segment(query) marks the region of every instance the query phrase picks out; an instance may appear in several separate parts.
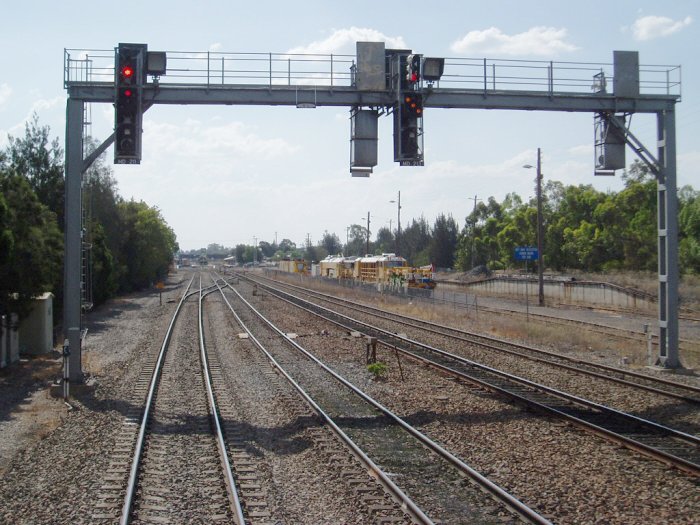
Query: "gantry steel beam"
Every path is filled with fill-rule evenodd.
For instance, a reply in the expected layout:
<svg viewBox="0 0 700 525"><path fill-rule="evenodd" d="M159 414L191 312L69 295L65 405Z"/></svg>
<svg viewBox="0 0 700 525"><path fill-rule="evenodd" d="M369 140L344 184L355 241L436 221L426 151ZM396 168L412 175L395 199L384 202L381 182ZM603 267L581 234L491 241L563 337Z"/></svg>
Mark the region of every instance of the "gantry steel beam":
<svg viewBox="0 0 700 525"><path fill-rule="evenodd" d="M678 352L678 235L675 124L675 106L680 97L672 94L619 96L603 91L596 93L575 93L551 90L539 91L486 89L486 81L483 89L440 88L429 85L421 89L425 108L474 109L604 113L648 113L657 115L658 129L658 176L659 310L659 364L667 368L680 368ZM81 261L81 176L96 156L82 157L82 118L84 103L115 103L114 82L73 81L69 78L64 82L68 93L66 136L66 244L64 302L64 331L70 343L70 381L82 380L80 331L81 313L80 297ZM391 90L360 90L353 86L250 84L194 84L153 82L143 87L143 101L145 108L156 104L171 105L243 105L317 107L330 106L390 108L396 104L396 93ZM113 139L112 135L99 147L102 152Z"/></svg>
<svg viewBox="0 0 700 525"><path fill-rule="evenodd" d="M279 87L234 85L209 87L198 85L148 85L144 90L144 103L153 104L188 105L237 105L296 106L306 103L321 107L325 106L336 107L342 106L389 107L396 103L396 96L388 91L360 91L351 87ZM577 112L654 113L674 109L678 97L671 95L654 96L650 95L641 95L635 98L619 98L609 94L556 93L552 95L542 92L510 91L490 91L486 94L480 90L462 90L450 88L424 89L424 107L431 108L520 110L532 111ZM110 84L101 85L77 83L68 87L69 96L82 99L86 102L114 103L114 86Z"/></svg>

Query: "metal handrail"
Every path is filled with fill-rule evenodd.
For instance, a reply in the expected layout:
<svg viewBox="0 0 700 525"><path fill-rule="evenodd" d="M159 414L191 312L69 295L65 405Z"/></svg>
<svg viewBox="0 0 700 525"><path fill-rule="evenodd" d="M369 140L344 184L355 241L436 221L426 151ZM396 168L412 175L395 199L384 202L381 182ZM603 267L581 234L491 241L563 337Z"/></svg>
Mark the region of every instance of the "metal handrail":
<svg viewBox="0 0 700 525"><path fill-rule="evenodd" d="M167 51L168 67L166 75L159 79L160 85L197 84L210 86L254 83L269 87L305 85L352 86L354 79L355 56L339 54L257 53L194 52ZM445 58L445 73L439 83L439 88L463 88L465 83L473 83L475 88L489 92L507 87L522 91L590 93L594 74L604 73L608 85L613 85L613 64L605 63L503 59ZM64 49L64 85L98 82L114 82L114 50ZM681 96L681 65L640 65L640 94ZM89 56L90 66L85 62Z"/></svg>

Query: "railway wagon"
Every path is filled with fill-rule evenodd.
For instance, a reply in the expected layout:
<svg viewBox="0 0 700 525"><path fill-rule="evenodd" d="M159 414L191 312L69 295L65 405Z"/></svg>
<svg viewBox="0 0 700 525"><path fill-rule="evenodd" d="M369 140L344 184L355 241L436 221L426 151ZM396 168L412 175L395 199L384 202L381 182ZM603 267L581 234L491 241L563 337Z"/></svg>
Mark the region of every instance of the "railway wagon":
<svg viewBox="0 0 700 525"><path fill-rule="evenodd" d="M345 257L341 255L329 255L319 263L321 277L343 279L354 279L354 265L358 257Z"/></svg>
<svg viewBox="0 0 700 525"><path fill-rule="evenodd" d="M404 281L409 288L433 289L436 287L436 283L433 277L433 269L432 265L428 265L422 267L406 269L404 268L398 278L399 280Z"/></svg>
<svg viewBox="0 0 700 525"><path fill-rule="evenodd" d="M390 281L396 272L403 273L404 269L408 269L407 260L392 253L386 253L379 255L368 255L357 259L354 263L354 278L364 282L376 282L385 283Z"/></svg>
<svg viewBox="0 0 700 525"><path fill-rule="evenodd" d="M302 259L295 259L287 258L279 261L278 270L290 273L307 274L309 273L309 269L307 263Z"/></svg>

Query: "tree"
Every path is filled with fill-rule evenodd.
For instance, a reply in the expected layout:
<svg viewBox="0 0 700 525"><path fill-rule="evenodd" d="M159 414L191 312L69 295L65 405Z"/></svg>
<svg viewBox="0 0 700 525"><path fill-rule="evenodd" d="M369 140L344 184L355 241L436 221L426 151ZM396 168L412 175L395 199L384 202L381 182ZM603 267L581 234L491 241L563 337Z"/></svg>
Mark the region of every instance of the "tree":
<svg viewBox="0 0 700 525"><path fill-rule="evenodd" d="M122 218L123 229L125 233L122 238L122 245L121 254L125 258L127 273L123 278L120 287L123 291L144 288L150 285L157 280L164 278L172 261L176 246L176 238L174 233L164 221L158 209L149 207L146 203L132 201L122 202L119 207Z"/></svg>
<svg viewBox="0 0 700 525"><path fill-rule="evenodd" d="M0 266L6 264L9 259L9 256L14 244L14 238L10 221L10 209L3 193L0 193Z"/></svg>
<svg viewBox="0 0 700 525"><path fill-rule="evenodd" d="M6 250L0 258L3 262L0 266L0 314L16 313L22 318L28 313L32 298L45 292L54 291L55 283L60 282L63 247L62 237L57 225L55 214L42 204L32 189L27 179L11 170L0 169L0 193L3 197L0 207L0 242Z"/></svg>
<svg viewBox="0 0 700 525"><path fill-rule="evenodd" d="M430 242L429 253L430 260L436 267L445 268L452 268L454 264L455 251L457 246L458 226L452 217L441 214L436 218L432 231L432 237Z"/></svg>
<svg viewBox="0 0 700 525"><path fill-rule="evenodd" d="M324 249L327 254L338 254L342 252L342 245L339 238L335 233L331 234L326 230L323 235L320 244Z"/></svg>
<svg viewBox="0 0 700 525"><path fill-rule="evenodd" d="M119 275L117 268L117 263L111 250L109 249L105 231L102 224L93 219L90 224L89 229L91 233L90 238L91 249L90 256L92 284L92 300L95 305L101 304L116 294L118 289Z"/></svg>
<svg viewBox="0 0 700 525"><path fill-rule="evenodd" d="M235 248L235 252L236 260L239 264L243 264L247 262L252 262L252 252L249 260L247 257L246 252L246 245L242 244L238 244Z"/></svg>
<svg viewBox="0 0 700 525"><path fill-rule="evenodd" d="M274 245L275 244L271 244L268 242L264 241L260 241L259 243L259 247L261 251L263 256L268 258L272 257L275 253L276 249Z"/></svg>
<svg viewBox="0 0 700 525"><path fill-rule="evenodd" d="M315 246L308 244L305 248L304 258L309 264L316 263L328 254L322 246Z"/></svg>
<svg viewBox="0 0 700 525"><path fill-rule="evenodd" d="M680 202L679 225L680 242L679 251L680 267L685 271L696 274L700 273L700 194L688 187L684 187L679 191Z"/></svg>
<svg viewBox="0 0 700 525"><path fill-rule="evenodd" d="M279 245L278 249L282 251L284 253L288 253L296 249L296 244L290 240L285 238L279 244Z"/></svg>
<svg viewBox="0 0 700 525"><path fill-rule="evenodd" d="M361 256L366 254L367 229L359 224L354 224L350 226L348 244L345 251L346 256L354 255Z"/></svg>
<svg viewBox="0 0 700 525"><path fill-rule="evenodd" d="M38 114L34 113L31 120L25 126L25 134L23 138L9 137L8 153L6 157L6 163L13 172L26 178L39 201L49 208L56 215L59 227L63 231L64 223L64 183L63 152L60 148L58 138L51 141L49 137L50 131L49 126L39 126Z"/></svg>
<svg viewBox="0 0 700 525"><path fill-rule="evenodd" d="M229 249L224 246L214 243L212 243L207 246L206 251L206 256L210 258L220 258L222 259L228 255Z"/></svg>
<svg viewBox="0 0 700 525"><path fill-rule="evenodd" d="M428 250L430 241L430 228L425 218L422 215L419 220L413 219L410 225L402 231L401 240L402 255L415 266L426 265L430 263Z"/></svg>
<svg viewBox="0 0 700 525"><path fill-rule="evenodd" d="M121 254L123 230L119 204L122 200L118 194L116 181L109 166L105 164L104 154L97 158L83 176L82 198L86 217L86 230L85 239L92 246L89 260L92 265L91 272L92 301L96 306L117 294L119 285L128 271L125 258ZM88 151L93 151L99 144L89 136L86 140Z"/></svg>
<svg viewBox="0 0 700 525"><path fill-rule="evenodd" d="M638 270L654 270L657 265L657 224L656 213L657 199L656 182L648 166L640 161L635 161L622 177L627 186L613 198L622 215L622 220L617 229L619 234L612 237L622 241L622 266L627 269Z"/></svg>
<svg viewBox="0 0 700 525"><path fill-rule="evenodd" d="M378 230L375 244L377 252L382 253L395 253L395 240L394 236L390 230L386 227L382 227Z"/></svg>

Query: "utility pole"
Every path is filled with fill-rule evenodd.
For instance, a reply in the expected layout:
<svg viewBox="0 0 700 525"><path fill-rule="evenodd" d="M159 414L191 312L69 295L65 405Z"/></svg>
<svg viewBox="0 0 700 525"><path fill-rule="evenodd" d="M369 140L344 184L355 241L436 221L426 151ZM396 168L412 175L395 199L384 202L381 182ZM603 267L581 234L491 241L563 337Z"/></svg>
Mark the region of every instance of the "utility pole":
<svg viewBox="0 0 700 525"><path fill-rule="evenodd" d="M392 200L388 202L393 203L397 203L398 211L397 233L396 242L396 255L399 256L400 254L400 248L401 226L400 218L401 210L401 195L399 189L398 194L398 201Z"/></svg>
<svg viewBox="0 0 700 525"><path fill-rule="evenodd" d="M543 259L543 224L542 201L542 190L541 186L542 181L541 162L541 149L537 148L536 183L537 217L537 229L538 271L538 302L539 306L544 306L544 296L543 273L544 268ZM532 165L526 164L522 168L533 169Z"/></svg>
<svg viewBox="0 0 700 525"><path fill-rule="evenodd" d="M473 214L472 235L471 259L471 268L473 269L475 265L475 237L476 215L476 208L477 202L483 200L477 198L477 194L472 199L470 196L469 200L474 200Z"/></svg>
<svg viewBox="0 0 700 525"><path fill-rule="evenodd" d="M366 254L369 255L369 251L370 233L370 213L368 210L367 219L367 231L366 250Z"/></svg>
<svg viewBox="0 0 700 525"><path fill-rule="evenodd" d="M544 306L543 266L543 224L542 201L542 183L541 160L541 149L538 147L537 154L537 237L538 259L538 298L539 306Z"/></svg>
<svg viewBox="0 0 700 525"><path fill-rule="evenodd" d="M345 252L344 254L346 257L349 251L349 230L352 229L348 226L347 228L346 226L346 239Z"/></svg>
<svg viewBox="0 0 700 525"><path fill-rule="evenodd" d="M253 263L256 264L257 260L257 237L254 236L253 238L254 240L254 244L253 249L254 247L254 254L253 252L254 258Z"/></svg>

